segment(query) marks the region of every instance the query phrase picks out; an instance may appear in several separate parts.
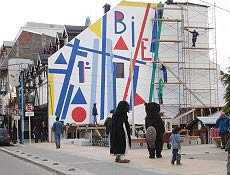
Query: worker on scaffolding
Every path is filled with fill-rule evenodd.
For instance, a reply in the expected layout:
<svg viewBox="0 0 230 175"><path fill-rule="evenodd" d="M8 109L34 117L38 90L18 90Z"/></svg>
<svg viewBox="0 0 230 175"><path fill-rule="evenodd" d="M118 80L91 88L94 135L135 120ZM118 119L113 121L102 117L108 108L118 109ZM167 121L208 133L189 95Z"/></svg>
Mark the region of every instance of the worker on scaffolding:
<svg viewBox="0 0 230 175"><path fill-rule="evenodd" d="M189 31L191 34L192 32L193 37L192 35L192 43L193 43L192 47L196 47L195 44L197 40L197 36L199 36L199 33L194 29L193 31Z"/></svg>
<svg viewBox="0 0 230 175"><path fill-rule="evenodd" d="M161 65L161 69L163 72L163 76L164 82L167 82L167 71L166 67L162 64Z"/></svg>
<svg viewBox="0 0 230 175"><path fill-rule="evenodd" d="M157 91L158 89L158 96L159 104L163 104L163 90L164 84L163 86L163 81L160 77L159 81Z"/></svg>

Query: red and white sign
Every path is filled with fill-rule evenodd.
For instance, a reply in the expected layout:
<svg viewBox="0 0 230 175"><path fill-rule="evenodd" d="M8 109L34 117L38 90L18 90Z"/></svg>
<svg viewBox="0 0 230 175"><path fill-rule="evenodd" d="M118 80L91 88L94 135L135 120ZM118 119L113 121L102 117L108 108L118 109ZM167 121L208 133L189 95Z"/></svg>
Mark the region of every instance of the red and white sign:
<svg viewBox="0 0 230 175"><path fill-rule="evenodd" d="M16 116L20 116L20 109L19 108L15 108L14 110L13 108L13 114Z"/></svg>
<svg viewBox="0 0 230 175"><path fill-rule="evenodd" d="M34 110L34 105L31 103L27 103L25 106L25 112L33 112Z"/></svg>

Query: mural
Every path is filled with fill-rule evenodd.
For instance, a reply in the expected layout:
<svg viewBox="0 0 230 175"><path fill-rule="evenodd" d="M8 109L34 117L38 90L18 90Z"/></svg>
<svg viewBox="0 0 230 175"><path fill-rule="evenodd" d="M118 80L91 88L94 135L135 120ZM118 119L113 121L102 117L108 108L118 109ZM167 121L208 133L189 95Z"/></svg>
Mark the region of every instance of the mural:
<svg viewBox="0 0 230 175"><path fill-rule="evenodd" d="M153 67L152 63L153 55L157 50L158 46L150 41L155 38L159 37L157 30L158 25L155 24L152 19L160 14L156 13L157 4L129 2L123 1L111 10L100 19L86 29L79 35L57 52L49 58L49 99L50 103L49 106L50 116L56 117L57 116L66 123L75 123L85 124L92 123L92 112L93 104L97 102L98 118L100 124L105 119L111 109L115 109L117 104L121 100L125 100L131 103L133 100L131 97L132 90L134 91L135 123L143 123L145 115L143 103L152 99L150 91L153 87L151 85L153 71ZM131 76L133 74L133 82Z"/></svg>

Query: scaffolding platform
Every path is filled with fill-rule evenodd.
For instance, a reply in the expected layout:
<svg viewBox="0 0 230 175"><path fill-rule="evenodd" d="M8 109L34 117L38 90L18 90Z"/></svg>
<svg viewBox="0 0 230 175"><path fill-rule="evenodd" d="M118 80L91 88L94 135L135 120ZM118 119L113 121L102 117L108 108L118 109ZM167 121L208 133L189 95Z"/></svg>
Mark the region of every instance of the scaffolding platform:
<svg viewBox="0 0 230 175"><path fill-rule="evenodd" d="M157 42L168 42L177 43L181 43L183 41L181 40L152 40L152 43Z"/></svg>
<svg viewBox="0 0 230 175"><path fill-rule="evenodd" d="M197 50L211 50L215 48L211 48L199 47L185 47L181 48L184 49Z"/></svg>
<svg viewBox="0 0 230 175"><path fill-rule="evenodd" d="M177 19L171 19L163 18L161 19L152 19L152 21L156 21L169 22L181 22L183 20Z"/></svg>
<svg viewBox="0 0 230 175"><path fill-rule="evenodd" d="M190 29L191 28L198 29L202 29L206 30L215 29L213 27L209 27L195 26L184 26L183 29L186 30Z"/></svg>

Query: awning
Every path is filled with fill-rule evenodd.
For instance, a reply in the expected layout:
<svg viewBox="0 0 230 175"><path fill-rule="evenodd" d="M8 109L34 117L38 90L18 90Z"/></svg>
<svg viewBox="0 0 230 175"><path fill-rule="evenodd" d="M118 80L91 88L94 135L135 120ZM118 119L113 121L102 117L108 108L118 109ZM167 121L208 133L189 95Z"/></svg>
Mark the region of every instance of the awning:
<svg viewBox="0 0 230 175"><path fill-rule="evenodd" d="M220 116L215 113L215 116L214 114L206 117L205 116L203 117L197 117L203 124L210 125L215 125L216 123L216 121L219 117Z"/></svg>

